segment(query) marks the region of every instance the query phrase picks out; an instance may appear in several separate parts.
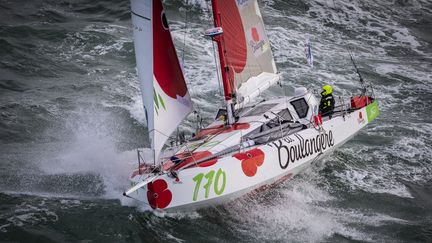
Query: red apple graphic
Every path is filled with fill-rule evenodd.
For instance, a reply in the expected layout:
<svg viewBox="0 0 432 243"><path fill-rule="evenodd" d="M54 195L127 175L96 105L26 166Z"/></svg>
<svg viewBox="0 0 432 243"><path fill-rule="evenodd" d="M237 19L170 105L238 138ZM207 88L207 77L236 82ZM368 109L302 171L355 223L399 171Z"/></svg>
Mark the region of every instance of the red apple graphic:
<svg viewBox="0 0 432 243"><path fill-rule="evenodd" d="M169 205L172 200L172 194L170 190L169 191L167 183L165 180L161 179L154 180L156 181L151 182L147 185L148 189L147 194L148 201L150 205L153 209L157 208L161 208L161 209L165 208Z"/></svg>
<svg viewBox="0 0 432 243"><path fill-rule="evenodd" d="M237 158L237 159L242 161L241 163L242 169L245 175L249 177L253 177L257 173L258 167L262 165L264 161L265 155L263 151L258 148L257 148L250 150L243 153L238 153L233 155L233 157Z"/></svg>

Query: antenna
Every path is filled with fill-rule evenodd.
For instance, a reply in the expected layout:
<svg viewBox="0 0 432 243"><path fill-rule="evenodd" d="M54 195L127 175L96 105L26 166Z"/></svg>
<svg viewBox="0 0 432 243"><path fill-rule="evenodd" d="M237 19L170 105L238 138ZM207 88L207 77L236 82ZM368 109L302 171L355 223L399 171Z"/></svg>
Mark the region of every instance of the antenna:
<svg viewBox="0 0 432 243"><path fill-rule="evenodd" d="M362 95L365 95L367 91L367 86L357 66L354 58L351 51L351 46L348 42L348 46L347 50L349 54L350 58L351 61L359 78L362 88ZM332 0L334 9L336 10L336 14L337 22L341 23L339 16L338 10L335 3L335 0ZM341 39L342 39L340 32L339 34Z"/></svg>
<svg viewBox="0 0 432 243"><path fill-rule="evenodd" d="M350 59L355 69L358 76L359 76L359 80L362 86L362 95L365 95L367 90L367 87L361 74L357 66L354 58L349 48L348 52L349 50Z"/></svg>

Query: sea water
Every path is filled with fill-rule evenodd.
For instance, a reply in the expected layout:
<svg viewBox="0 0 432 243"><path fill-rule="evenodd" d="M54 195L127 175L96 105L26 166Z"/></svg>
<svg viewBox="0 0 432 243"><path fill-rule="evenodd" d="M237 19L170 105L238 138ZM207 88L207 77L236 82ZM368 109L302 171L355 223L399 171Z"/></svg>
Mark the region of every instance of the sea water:
<svg viewBox="0 0 432 243"><path fill-rule="evenodd" d="M50 0L6 0L0 3L0 242L204 242L234 241L251 242L346 242L355 241L378 242L432 242L432 141L431 137L432 79L432 2L424 0L403 1L341 0L282 1L278 0L259 1L278 69L282 76L282 87L274 86L264 93L264 99L293 94L294 87L304 86L316 92L325 84L333 85L335 98L360 94L360 83L348 55L348 50L352 53L366 82L371 83L380 102L381 116L329 157L312 166L298 176L271 189L241 198L223 205L187 213L167 214L150 212L146 206L123 198L120 193L129 186L130 171L136 164L136 148L149 146L136 71L128 1ZM222 99L215 66L213 44L202 35L212 24L208 1L198 0L164 1L172 33L196 109L204 119L204 124L210 123ZM304 42L309 36L314 56L314 69L308 67L304 54ZM190 116L181 129L191 134L196 126L194 116Z"/></svg>

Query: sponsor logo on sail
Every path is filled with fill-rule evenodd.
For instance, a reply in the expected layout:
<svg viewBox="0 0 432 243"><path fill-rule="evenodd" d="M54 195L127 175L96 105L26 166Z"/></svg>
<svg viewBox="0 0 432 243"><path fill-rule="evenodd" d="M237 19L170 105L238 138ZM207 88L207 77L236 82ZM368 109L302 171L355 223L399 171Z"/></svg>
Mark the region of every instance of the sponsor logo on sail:
<svg viewBox="0 0 432 243"><path fill-rule="evenodd" d="M253 52L255 56L259 56L269 48L269 45L267 41L266 43L266 40L262 38L262 31L260 31L259 32L258 27L252 27L250 31L250 33L251 31L249 44L252 49L252 53Z"/></svg>

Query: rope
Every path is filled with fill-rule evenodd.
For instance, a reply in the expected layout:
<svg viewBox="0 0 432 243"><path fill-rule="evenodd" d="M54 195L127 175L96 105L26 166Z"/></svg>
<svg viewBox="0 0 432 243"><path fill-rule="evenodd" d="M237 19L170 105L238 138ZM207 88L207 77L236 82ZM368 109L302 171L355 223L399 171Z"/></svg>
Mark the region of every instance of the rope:
<svg viewBox="0 0 432 243"><path fill-rule="evenodd" d="M362 88L362 95L365 95L367 90L367 87L361 74L356 64L356 62L354 57L352 54L352 47L350 43L347 43L348 47L346 48L349 55L352 63L359 78ZM342 25L342 23L339 16L339 12L337 6L336 8L335 0L332 0L333 6L336 12L336 20L339 25ZM342 40L342 36L340 32L338 32L340 40L341 38Z"/></svg>
<svg viewBox="0 0 432 243"><path fill-rule="evenodd" d="M188 27L188 10L186 7L185 11L183 31L184 35L183 36L183 40L182 57L182 61L183 71L187 70L186 69L185 55L186 51L186 38ZM201 122L200 120L202 116L201 115L201 110L200 106L196 103L195 102L193 113L196 115L197 119L197 127L201 127ZM194 89L188 89L188 92L189 90L191 96L195 96L197 95L192 93L194 93ZM186 82L188 87L190 87L193 85L187 80L190 80L185 78L185 82ZM186 0L184 4L189 5L189 0ZM181 130L177 129L177 136L179 135L180 131ZM184 71L184 76L186 76L186 74Z"/></svg>
<svg viewBox="0 0 432 243"><path fill-rule="evenodd" d="M223 91L221 85L222 81L220 76L219 73L219 68L218 64L217 57L216 58L217 53L214 42L212 39L212 46L214 58L215 66L218 83L219 94L222 96L223 96ZM211 24L212 21L211 16L210 9L209 5L207 1L204 1L206 5L206 9L208 16L208 20Z"/></svg>
<svg viewBox="0 0 432 243"><path fill-rule="evenodd" d="M221 79L219 73L218 64L216 54L216 49L213 41L212 40L213 56L214 54L215 67L216 71L215 69L217 75L218 85L219 93L222 97L223 94L221 86Z"/></svg>
<svg viewBox="0 0 432 243"><path fill-rule="evenodd" d="M186 37L187 27L187 16L188 18L187 12L187 8L185 11L185 18L183 30L184 30L183 42L182 57L182 65L184 69L185 67L185 63L184 59L185 55ZM188 5L188 0L186 0L186 5Z"/></svg>

